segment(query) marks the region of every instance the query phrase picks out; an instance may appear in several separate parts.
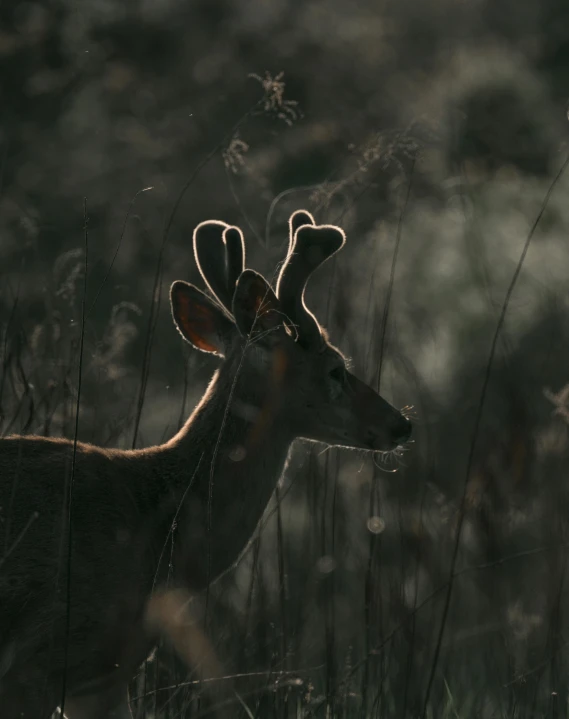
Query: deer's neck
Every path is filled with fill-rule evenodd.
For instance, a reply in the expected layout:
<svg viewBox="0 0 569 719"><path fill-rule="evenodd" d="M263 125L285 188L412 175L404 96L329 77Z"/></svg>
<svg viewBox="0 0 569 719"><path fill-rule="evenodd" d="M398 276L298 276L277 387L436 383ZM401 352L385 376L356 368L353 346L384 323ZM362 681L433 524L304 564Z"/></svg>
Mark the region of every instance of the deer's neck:
<svg viewBox="0 0 569 719"><path fill-rule="evenodd" d="M288 452L293 439L280 418L281 398L273 392L268 392L252 401L233 379L216 373L203 399L181 431L163 447L167 470L170 512L176 507L178 564L184 575L184 579L198 589L214 579L235 563L253 535L284 468Z"/></svg>

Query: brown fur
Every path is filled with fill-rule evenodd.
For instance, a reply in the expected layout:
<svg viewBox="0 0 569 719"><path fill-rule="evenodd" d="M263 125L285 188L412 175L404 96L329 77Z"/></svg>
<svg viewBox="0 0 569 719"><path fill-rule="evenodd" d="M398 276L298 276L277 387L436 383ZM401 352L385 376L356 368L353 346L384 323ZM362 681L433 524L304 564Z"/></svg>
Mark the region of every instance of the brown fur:
<svg viewBox="0 0 569 719"><path fill-rule="evenodd" d="M174 318L182 335L196 346L226 356L204 396L181 431L164 445L133 451L110 449L59 439L17 436L0 439L0 503L4 541L0 570L0 703L2 719L48 719L66 691L66 712L70 719L122 719L128 716L127 685L156 642L157 632L177 625L166 617L157 622L156 607L171 607L172 601L154 601L168 588L196 594L235 564L252 536L283 469L292 442L298 437L369 450L389 450L409 435L409 423L400 413L346 370L343 359L322 334L317 345L298 343L283 326L279 303L264 279L246 270L238 281L234 301L235 322L211 300L184 282L172 287ZM67 524L68 492L72 485L71 526Z"/></svg>

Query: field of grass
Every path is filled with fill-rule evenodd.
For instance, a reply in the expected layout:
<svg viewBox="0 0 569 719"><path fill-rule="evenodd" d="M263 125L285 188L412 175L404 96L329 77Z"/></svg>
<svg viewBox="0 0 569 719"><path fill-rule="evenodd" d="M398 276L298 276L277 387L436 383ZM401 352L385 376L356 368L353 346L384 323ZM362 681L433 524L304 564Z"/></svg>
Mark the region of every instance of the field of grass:
<svg viewBox="0 0 569 719"><path fill-rule="evenodd" d="M145 447L174 435L203 393L218 361L184 346L170 318L167 289L176 278L200 283L190 245L194 225L211 217L241 226L247 239L248 265L271 278L286 252L286 217L300 207L346 229L347 246L310 281L306 302L350 361L353 372L398 407L413 405L414 439L402 456L383 458L298 441L257 533L237 567L213 585L207 599L197 595L190 606L200 636L206 637L213 654L177 653L166 636L130 687L135 719L228 716L265 719L559 719L569 714L569 645L567 551L569 540L569 186L566 105L569 66L563 4L528 2L515 18L506 0L461 9L442 0L419 3L304 3L172 2L152 11L149 3L76 5L60 0L47 10L26 2L6 17L0 40L0 137L0 432L72 437L110 447Z"/></svg>

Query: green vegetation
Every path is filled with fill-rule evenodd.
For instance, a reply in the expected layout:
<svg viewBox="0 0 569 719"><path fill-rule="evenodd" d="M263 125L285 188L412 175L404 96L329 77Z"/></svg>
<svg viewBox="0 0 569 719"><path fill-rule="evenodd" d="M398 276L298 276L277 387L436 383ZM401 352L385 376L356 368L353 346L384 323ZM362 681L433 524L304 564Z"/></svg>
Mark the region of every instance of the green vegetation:
<svg viewBox="0 0 569 719"><path fill-rule="evenodd" d="M415 441L401 458L380 459L299 442L257 536L238 567L211 588L206 616L203 596L193 602L196 620L213 643L225 680L206 681L164 641L131 687L132 710L137 719L210 718L223 706L228 716L267 719L451 719L559 719L569 714L567 545L569 541L569 247L569 175L562 174L542 209L567 154L569 10L563 1L408 2L180 0L162 3L53 0L50 4L7 2L0 11L0 432L74 437L79 404L78 439L110 447L144 447L173 435L203 393L217 361L183 347L170 318L166 291L176 278L198 283L190 235L197 223L212 217L241 226L247 239L248 266L269 275L286 251L286 218L299 207L346 230L348 244L310 283L306 302L353 364L353 371L397 406L414 405ZM510 286L512 290L489 368L492 344ZM0 537L8 519L6 507L0 507Z"/></svg>

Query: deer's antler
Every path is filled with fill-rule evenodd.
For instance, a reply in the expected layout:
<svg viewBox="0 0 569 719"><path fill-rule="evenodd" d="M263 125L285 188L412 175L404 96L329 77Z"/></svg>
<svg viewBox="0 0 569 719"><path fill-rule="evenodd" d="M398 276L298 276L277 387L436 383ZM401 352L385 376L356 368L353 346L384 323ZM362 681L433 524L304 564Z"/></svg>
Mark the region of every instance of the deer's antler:
<svg viewBox="0 0 569 719"><path fill-rule="evenodd" d="M321 341L320 327L316 319L306 306L304 300L304 293L308 280L314 271L342 247L346 239L343 230L333 225L316 226L311 214L302 210L294 213L289 220L290 234L289 251L278 278L276 291L283 313L296 326L299 342L306 345L317 343Z"/></svg>
<svg viewBox="0 0 569 719"><path fill-rule="evenodd" d="M230 314L232 311L232 302L237 280L244 269L245 261L245 254L244 239L240 229L218 220L209 220L201 223L195 228L193 235L193 246L196 263L201 275L210 291Z"/></svg>

